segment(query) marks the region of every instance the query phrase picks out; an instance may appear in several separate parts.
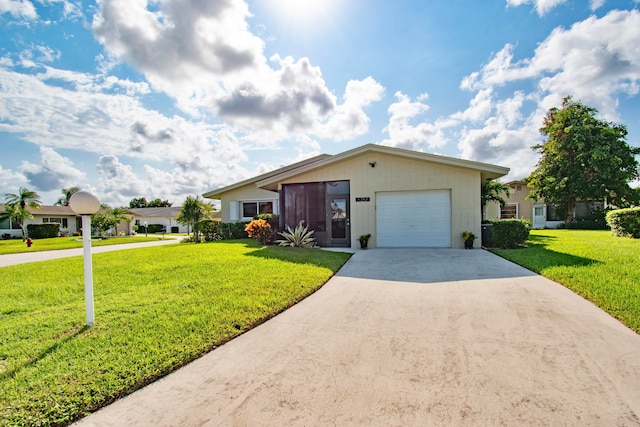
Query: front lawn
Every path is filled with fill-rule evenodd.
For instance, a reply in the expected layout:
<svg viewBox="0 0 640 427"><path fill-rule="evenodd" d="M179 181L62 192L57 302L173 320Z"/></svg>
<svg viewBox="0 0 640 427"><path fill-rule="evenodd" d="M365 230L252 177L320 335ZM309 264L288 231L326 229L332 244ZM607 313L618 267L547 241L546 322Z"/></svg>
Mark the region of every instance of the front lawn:
<svg viewBox="0 0 640 427"><path fill-rule="evenodd" d="M94 255L95 325L88 330L85 324L82 258L78 257L0 268L0 425L65 425L92 411L165 375L287 308L319 288L340 268L350 255L320 250L257 246L253 240L199 244L180 244Z"/></svg>
<svg viewBox="0 0 640 427"><path fill-rule="evenodd" d="M82 237L57 237L59 238L34 239L31 247L27 247L26 243L19 239L0 240L0 255L7 254L33 252L54 250L80 248L83 246ZM135 236L118 237L104 238L100 240L92 240L92 247L113 245L129 243L135 243L162 240L162 237L152 235L148 237L139 235Z"/></svg>
<svg viewBox="0 0 640 427"><path fill-rule="evenodd" d="M566 230L532 230L525 249L513 249L509 250L497 249L491 251L497 254L563 285L591 301L635 331L640 334L640 239L613 237L609 231Z"/></svg>

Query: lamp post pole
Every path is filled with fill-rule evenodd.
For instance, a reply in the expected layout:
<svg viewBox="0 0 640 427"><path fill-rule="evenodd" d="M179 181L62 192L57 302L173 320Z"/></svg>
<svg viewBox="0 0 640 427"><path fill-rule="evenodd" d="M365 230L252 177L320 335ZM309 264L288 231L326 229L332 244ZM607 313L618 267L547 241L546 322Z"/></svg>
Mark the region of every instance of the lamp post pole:
<svg viewBox="0 0 640 427"><path fill-rule="evenodd" d="M87 326L93 326L95 321L94 310L93 281L92 268L91 231L91 216L86 214L82 216L83 240L84 275L85 300L86 310L86 322Z"/></svg>
<svg viewBox="0 0 640 427"><path fill-rule="evenodd" d="M69 207L76 213L82 216L82 221L83 246L85 299L86 311L86 325L90 327L95 323L93 285L92 265L91 242L91 219L90 215L96 213L100 207L99 199L94 195L86 191L78 191L72 195L69 201Z"/></svg>

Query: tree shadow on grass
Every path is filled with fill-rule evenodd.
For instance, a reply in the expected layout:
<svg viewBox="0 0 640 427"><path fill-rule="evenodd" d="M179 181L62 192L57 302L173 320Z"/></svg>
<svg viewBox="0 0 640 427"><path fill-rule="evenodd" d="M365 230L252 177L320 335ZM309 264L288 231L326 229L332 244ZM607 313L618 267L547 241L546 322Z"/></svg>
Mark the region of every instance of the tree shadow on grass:
<svg viewBox="0 0 640 427"><path fill-rule="evenodd" d="M43 350L28 361L20 365L14 367L4 372L0 373L0 381L6 379L13 378L16 374L22 370L33 366L43 359L57 350L63 345L81 335L90 328L86 325L82 325L74 328L64 337L56 341L51 345Z"/></svg>
<svg viewBox="0 0 640 427"><path fill-rule="evenodd" d="M491 252L503 257L524 267L537 273L541 273L545 268L557 267L561 266L572 267L587 266L600 263L599 261L549 249L548 246L558 237L550 236L530 236L526 248L510 249L504 249L492 248Z"/></svg>
<svg viewBox="0 0 640 427"><path fill-rule="evenodd" d="M270 259L276 259L282 261L300 264L312 265L323 268L329 268L336 272L353 254L328 251L324 251L317 248L297 248L274 246L256 246L246 245L248 247L256 249L246 254L248 256Z"/></svg>

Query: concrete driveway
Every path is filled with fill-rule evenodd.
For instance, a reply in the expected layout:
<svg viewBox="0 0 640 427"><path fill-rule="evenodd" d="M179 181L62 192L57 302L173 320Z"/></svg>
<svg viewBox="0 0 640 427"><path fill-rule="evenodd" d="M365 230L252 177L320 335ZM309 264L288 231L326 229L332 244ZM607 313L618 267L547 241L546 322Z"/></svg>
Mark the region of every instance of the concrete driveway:
<svg viewBox="0 0 640 427"><path fill-rule="evenodd" d="M341 271L318 292L287 311L176 372L80 421L79 426L197 426L434 425L493 425L538 426L542 425L617 426L640 425L640 337L587 301L563 287L482 250L422 249L376 249L357 252Z"/></svg>

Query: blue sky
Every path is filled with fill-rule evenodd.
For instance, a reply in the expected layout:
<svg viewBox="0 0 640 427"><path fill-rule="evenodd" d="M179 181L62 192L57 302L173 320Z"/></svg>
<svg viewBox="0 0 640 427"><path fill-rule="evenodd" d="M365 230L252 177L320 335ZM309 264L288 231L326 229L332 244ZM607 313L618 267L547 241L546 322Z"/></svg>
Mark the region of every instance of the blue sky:
<svg viewBox="0 0 640 427"><path fill-rule="evenodd" d="M179 206L187 195L200 194L320 153L335 154L370 142L508 166L512 171L506 179L522 179L530 173L538 159L530 147L542 141L539 131L544 113L568 95L598 109L601 118L627 125L629 144L640 147L640 0L615 1L603 0L451 0L446 2L367 0L106 0L97 2L68 0L0 0L0 193L16 192L20 185L39 192L45 205L54 203L63 187L81 186L113 206L125 205L134 197L169 199Z"/></svg>

